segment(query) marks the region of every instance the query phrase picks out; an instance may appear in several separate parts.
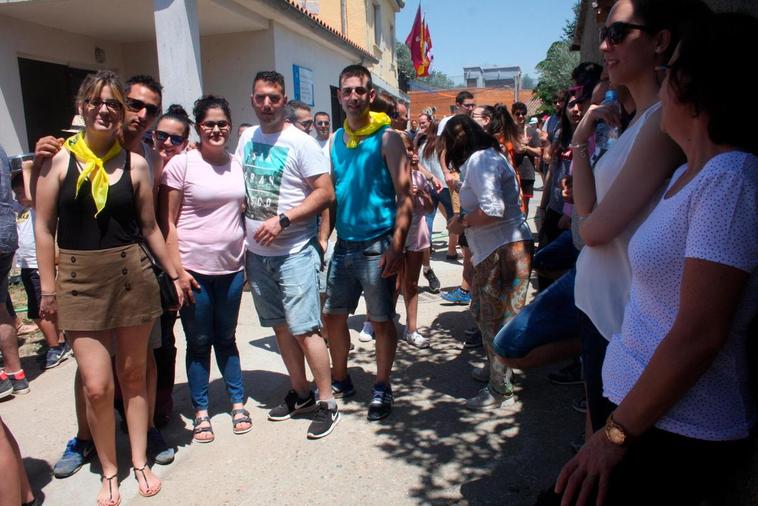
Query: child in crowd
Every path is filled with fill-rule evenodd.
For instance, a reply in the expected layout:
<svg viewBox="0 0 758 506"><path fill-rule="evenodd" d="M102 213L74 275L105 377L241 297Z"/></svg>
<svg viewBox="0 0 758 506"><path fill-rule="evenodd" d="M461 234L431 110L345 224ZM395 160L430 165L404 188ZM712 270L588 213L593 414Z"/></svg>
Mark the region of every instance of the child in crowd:
<svg viewBox="0 0 758 506"><path fill-rule="evenodd" d="M37 267L36 248L34 233L35 214L32 201L27 196L22 172L18 171L11 177L12 188L16 199L22 208L17 217L18 249L16 253L16 261L21 270L21 277L27 296L27 315L29 319L33 320L43 334L48 345L45 363L45 369L54 368L71 355L71 350L66 342L62 332L58 330L56 324L50 320L40 318L39 311L41 297L40 280Z"/></svg>
<svg viewBox="0 0 758 506"><path fill-rule="evenodd" d="M424 253L431 246L429 230L424 216L432 211L433 206L430 194L431 186L419 170L418 162L419 158L414 145L409 136L403 132L401 136L404 143L411 166L411 191L413 202L413 216L406 240L402 275L399 280L406 308L406 326L404 338L408 343L418 348L429 348L429 340L418 332L417 325L418 290L418 281Z"/></svg>

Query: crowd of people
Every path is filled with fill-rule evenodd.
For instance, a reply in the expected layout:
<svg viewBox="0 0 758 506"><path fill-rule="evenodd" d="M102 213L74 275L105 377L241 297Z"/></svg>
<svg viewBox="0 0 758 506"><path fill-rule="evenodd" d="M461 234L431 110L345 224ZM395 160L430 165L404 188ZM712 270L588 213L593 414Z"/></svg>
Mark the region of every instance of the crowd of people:
<svg viewBox="0 0 758 506"><path fill-rule="evenodd" d="M193 411L193 443L213 443L208 394L212 351L229 397L232 432L239 436L252 430L235 331L246 282L262 327L272 327L291 384L282 402L267 413L273 423L310 413L309 439L328 437L341 420L338 401L357 393L347 368L351 346L348 318L364 299L367 317L359 338L376 344L376 374L365 416L375 422L392 414L392 370L399 339L418 349L435 345L418 325L418 282L422 272L434 294L442 287L431 266L433 224L438 208L447 221L449 260L463 256L460 286L439 295L446 302L469 305L475 324L462 336L466 347L483 346L487 363L470 374L485 386L464 405L472 411L492 411L514 402L513 372L570 360L572 365L550 376L556 383L584 382L586 395L575 406L587 413L585 434L551 490L541 495L539 504L717 504L734 469L743 464L756 417L749 335L755 336L758 299L758 148L754 129L734 127L723 76L711 70L713 60L737 69L741 53L749 54L758 20L745 14L715 14L698 0L618 0L599 34L605 66L584 62L573 71L571 87L554 95L554 115L528 117L525 104L477 104L470 91L459 92L453 115L437 118L434 111L421 111L409 122L409 105L377 93L367 68L351 64L340 73L338 95L346 121L335 131L329 115L287 98L284 77L276 71L260 71L252 81L251 104L259 124L240 124L236 150L228 148L234 122L227 99L211 94L196 99L191 115L175 104L162 113L162 87L152 76L136 75L122 84L115 73L102 70L85 78L75 100L83 128L69 138L44 137L37 142L34 161L11 175L0 147L0 341L5 367L0 373L0 398L30 392L18 355L15 322L8 307L8 276L17 248L31 317L45 334L50 368L74 352L77 368L74 387L77 431L54 468L56 478L69 477L96 453L103 473L97 504L120 504L115 435L116 408L128 432L132 463L141 496L155 496L163 486L149 464L170 464L175 454L159 432L172 413L176 352L173 330L178 315L186 338L186 370ZM0 496L10 504L36 504L11 431L0 420ZM538 175L543 185L533 233L527 221ZM400 294L407 310L403 334L398 336L395 307ZM531 274L536 274L538 295L526 304ZM168 306L160 292L173 287L176 298ZM159 264L168 280L160 288L154 265Z"/></svg>

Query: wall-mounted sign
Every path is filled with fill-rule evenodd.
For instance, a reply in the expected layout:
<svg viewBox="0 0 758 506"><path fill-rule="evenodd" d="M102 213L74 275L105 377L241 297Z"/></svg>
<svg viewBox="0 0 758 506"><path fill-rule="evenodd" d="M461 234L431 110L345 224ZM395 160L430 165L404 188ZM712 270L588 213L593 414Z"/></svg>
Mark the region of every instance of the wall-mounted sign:
<svg viewBox="0 0 758 506"><path fill-rule="evenodd" d="M298 65L293 65L293 76L295 99L305 103L311 106L315 106L315 90L312 70Z"/></svg>

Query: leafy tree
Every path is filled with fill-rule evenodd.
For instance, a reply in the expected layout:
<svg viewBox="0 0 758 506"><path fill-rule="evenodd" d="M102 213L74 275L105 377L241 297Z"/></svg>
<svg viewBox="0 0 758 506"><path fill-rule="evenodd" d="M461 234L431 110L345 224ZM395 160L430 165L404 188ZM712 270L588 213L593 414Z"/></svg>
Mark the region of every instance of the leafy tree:
<svg viewBox="0 0 758 506"><path fill-rule="evenodd" d="M422 83L433 88L442 89L449 89L455 87L455 83L449 76L444 73L439 71L434 70L429 73L429 76L415 79L415 81Z"/></svg>
<svg viewBox="0 0 758 506"><path fill-rule="evenodd" d="M581 6L581 2L577 0L574 4L572 11L573 15L566 20L566 24L563 28L563 35L562 40L566 41L570 43L573 41L576 29L576 25L577 21L580 11Z"/></svg>
<svg viewBox="0 0 758 506"><path fill-rule="evenodd" d="M533 89L535 85L535 80L530 75L526 74L524 74L521 79L521 85L522 89Z"/></svg>
<svg viewBox="0 0 758 506"><path fill-rule="evenodd" d="M561 89L569 88L571 81L571 76L572 70L579 64L579 54L570 50L570 43L564 40L553 42L548 51L545 59L536 65L539 81L534 90L534 96L542 101L542 110L549 113L554 112L554 108L552 103L554 94Z"/></svg>

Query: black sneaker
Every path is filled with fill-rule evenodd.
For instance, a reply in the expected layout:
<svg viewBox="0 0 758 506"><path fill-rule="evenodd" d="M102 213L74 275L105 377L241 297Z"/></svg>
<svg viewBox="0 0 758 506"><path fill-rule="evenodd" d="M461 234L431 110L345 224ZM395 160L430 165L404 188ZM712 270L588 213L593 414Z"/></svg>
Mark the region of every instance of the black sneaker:
<svg viewBox="0 0 758 506"><path fill-rule="evenodd" d="M350 376L348 375L345 380L332 380L332 393L335 398L347 398L355 395L355 389L351 380Z"/></svg>
<svg viewBox="0 0 758 506"><path fill-rule="evenodd" d="M309 427L307 434L308 439L317 439L322 438L328 435L334 430L335 426L339 423L341 416L335 404L335 409L330 409L327 402L323 401L318 401L314 417Z"/></svg>
<svg viewBox="0 0 758 506"><path fill-rule="evenodd" d="M283 403L270 410L268 414L268 419L272 421L281 421L289 419L294 415L311 412L317 409L314 393L311 391L307 399L301 400L298 395L294 390L290 390L286 396Z"/></svg>
<svg viewBox="0 0 758 506"><path fill-rule="evenodd" d="M13 385L7 375L2 371L0 371L0 399L7 397L13 394Z"/></svg>
<svg viewBox="0 0 758 506"><path fill-rule="evenodd" d="M431 268L427 271L423 273L428 282L430 292L435 294L440 292L441 284L439 280Z"/></svg>
<svg viewBox="0 0 758 506"><path fill-rule="evenodd" d="M367 417L369 421L377 421L387 417L391 412L392 408L393 398L391 387L388 385L374 385L372 393L372 399L369 405Z"/></svg>
<svg viewBox="0 0 758 506"><path fill-rule="evenodd" d="M552 383L560 385L568 385L581 384L583 383L581 369L581 361L576 360L556 372L548 374L548 378Z"/></svg>
<svg viewBox="0 0 758 506"><path fill-rule="evenodd" d="M483 346L482 339L482 335L478 328L474 327L473 329L469 329L465 332L464 345L465 348L477 348Z"/></svg>
<svg viewBox="0 0 758 506"><path fill-rule="evenodd" d="M24 395L30 393L30 386L28 381L23 370L12 375L8 374L8 378L11 382L13 386L13 395Z"/></svg>

